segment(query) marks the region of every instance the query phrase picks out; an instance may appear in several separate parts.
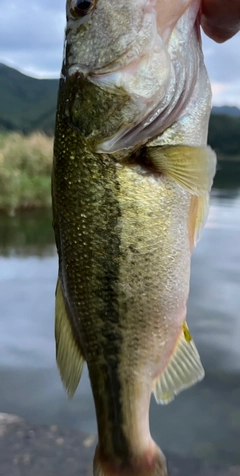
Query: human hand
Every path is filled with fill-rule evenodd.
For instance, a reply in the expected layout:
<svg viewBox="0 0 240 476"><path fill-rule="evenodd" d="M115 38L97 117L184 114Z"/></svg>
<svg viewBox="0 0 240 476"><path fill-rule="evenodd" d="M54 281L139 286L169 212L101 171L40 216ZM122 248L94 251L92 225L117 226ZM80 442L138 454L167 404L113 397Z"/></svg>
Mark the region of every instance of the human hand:
<svg viewBox="0 0 240 476"><path fill-rule="evenodd" d="M201 24L204 31L208 36L217 42L221 43L227 40L236 34L240 29L240 0L202 0L202 9Z"/></svg>

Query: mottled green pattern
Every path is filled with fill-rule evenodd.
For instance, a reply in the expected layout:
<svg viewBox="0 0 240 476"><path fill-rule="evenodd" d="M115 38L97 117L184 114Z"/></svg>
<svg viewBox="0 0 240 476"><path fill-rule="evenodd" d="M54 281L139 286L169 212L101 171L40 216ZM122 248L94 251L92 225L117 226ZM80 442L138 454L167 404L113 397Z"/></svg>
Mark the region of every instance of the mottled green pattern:
<svg viewBox="0 0 240 476"><path fill-rule="evenodd" d="M89 151L81 135L67 125L66 120L62 120L57 127L55 145L55 166L53 174L54 224L60 259L60 274L63 291L72 321L73 330L88 364L92 382L94 382L93 391L95 397L98 419L111 422L112 428L110 437L115 434L114 446L116 452L124 451L125 456L127 451L121 429L121 407L119 403L120 387L118 369L121 340L118 323L118 297L116 293L119 270L119 249L120 241L117 225L120 214L117 200L118 184L116 176L116 168L113 162L97 156Z"/></svg>

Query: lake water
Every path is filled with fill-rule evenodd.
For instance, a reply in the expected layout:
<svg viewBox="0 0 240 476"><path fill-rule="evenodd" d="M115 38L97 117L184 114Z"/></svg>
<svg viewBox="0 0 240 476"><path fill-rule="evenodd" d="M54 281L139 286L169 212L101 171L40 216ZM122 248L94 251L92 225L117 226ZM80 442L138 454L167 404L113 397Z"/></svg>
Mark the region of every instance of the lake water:
<svg viewBox="0 0 240 476"><path fill-rule="evenodd" d="M240 465L240 249L240 174L239 169L230 179L226 173L218 176L213 190L209 218L201 240L194 253L192 261L191 289L188 307L188 322L206 371L206 376L203 382L179 395L169 406L157 406L153 399L150 414L151 429L153 436L163 449L187 456L197 456L207 461L226 462ZM54 325L54 295L57 271L57 260L51 226L50 211L13 217L0 217L0 320L1 324L0 343L0 412L15 413L37 424L56 424L60 426L75 428L89 432L96 432L95 413L86 370L73 400L68 402L61 384L55 362Z"/></svg>

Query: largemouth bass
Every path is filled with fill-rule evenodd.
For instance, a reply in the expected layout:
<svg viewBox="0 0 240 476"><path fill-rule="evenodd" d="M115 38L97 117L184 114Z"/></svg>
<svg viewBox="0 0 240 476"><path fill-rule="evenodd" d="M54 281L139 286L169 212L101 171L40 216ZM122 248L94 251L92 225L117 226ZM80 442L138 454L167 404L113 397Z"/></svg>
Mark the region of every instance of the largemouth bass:
<svg viewBox="0 0 240 476"><path fill-rule="evenodd" d="M149 427L149 408L152 391L158 402L168 403L182 390L203 379L204 371L186 322L186 305L189 292L190 256L207 216L209 195L215 170L215 154L206 145L211 99L211 90L202 55L199 22L200 0L68 0L66 36L57 112L52 182L53 222L59 259L59 274L56 292L56 315L55 328L57 361L63 382L71 398L77 388L85 361L88 368L95 405L98 428L98 443L94 460L94 476L167 476L165 456L151 438Z"/></svg>

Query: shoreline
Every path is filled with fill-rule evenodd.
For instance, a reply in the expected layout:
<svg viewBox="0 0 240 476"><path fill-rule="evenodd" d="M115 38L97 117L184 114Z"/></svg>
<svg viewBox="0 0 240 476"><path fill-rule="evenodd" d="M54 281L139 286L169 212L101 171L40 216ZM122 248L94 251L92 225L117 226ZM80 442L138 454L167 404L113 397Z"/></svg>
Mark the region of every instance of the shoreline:
<svg viewBox="0 0 240 476"><path fill-rule="evenodd" d="M26 476L74 476L92 476L92 460L97 440L96 435L90 435L79 431L59 428L57 425L45 426L33 425L27 422L18 416L0 413L0 476L18 476L23 473ZM189 458L171 454L165 451L168 462L169 476L240 476L240 466L227 466L211 465L202 460L194 458Z"/></svg>

